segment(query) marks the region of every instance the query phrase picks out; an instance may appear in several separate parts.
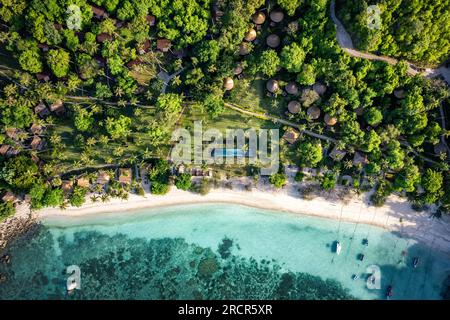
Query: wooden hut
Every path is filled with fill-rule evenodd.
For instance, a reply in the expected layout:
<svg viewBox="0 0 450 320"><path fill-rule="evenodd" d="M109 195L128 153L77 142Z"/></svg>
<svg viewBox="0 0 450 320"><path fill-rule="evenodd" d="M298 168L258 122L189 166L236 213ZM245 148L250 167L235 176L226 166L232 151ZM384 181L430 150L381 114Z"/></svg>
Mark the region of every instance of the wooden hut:
<svg viewBox="0 0 450 320"><path fill-rule="evenodd" d="M54 112L58 115L64 114L65 113L65 109L63 103L63 102L60 98L50 105L50 111Z"/></svg>
<svg viewBox="0 0 450 320"><path fill-rule="evenodd" d="M242 63L238 63L235 67L234 70L234 74L237 75L241 74L243 72L243 68Z"/></svg>
<svg viewBox="0 0 450 320"><path fill-rule="evenodd" d="M30 129L31 132L35 135L41 135L43 131L43 126L39 124L35 123L33 123Z"/></svg>
<svg viewBox="0 0 450 320"><path fill-rule="evenodd" d="M336 161L340 161L345 157L346 153L345 151L337 149L335 146L332 151L329 154L330 157Z"/></svg>
<svg viewBox="0 0 450 320"><path fill-rule="evenodd" d="M72 191L73 187L73 182L69 180L63 180L61 184L61 190L62 188L63 192L68 193Z"/></svg>
<svg viewBox="0 0 450 320"><path fill-rule="evenodd" d="M157 42L157 49L163 52L168 52L171 47L171 41L167 39L158 39Z"/></svg>
<svg viewBox="0 0 450 320"><path fill-rule="evenodd" d="M43 102L40 102L34 109L35 115L36 113L39 117L43 118L51 114L50 113L50 112Z"/></svg>
<svg viewBox="0 0 450 320"><path fill-rule="evenodd" d="M118 181L123 184L131 184L132 180L132 172L131 168L120 168L119 170L119 174Z"/></svg>
<svg viewBox="0 0 450 320"><path fill-rule="evenodd" d="M156 22L156 20L155 16L151 15L147 15L146 18L147 23L151 26L155 26Z"/></svg>
<svg viewBox="0 0 450 320"><path fill-rule="evenodd" d="M102 43L106 41L111 41L113 39L112 35L111 35L107 33L102 33L98 34L96 38L97 40L97 42Z"/></svg>
<svg viewBox="0 0 450 320"><path fill-rule="evenodd" d="M364 165L368 163L368 161L367 156L358 152L355 152L353 160L353 165L355 165L355 166L360 164Z"/></svg>
<svg viewBox="0 0 450 320"><path fill-rule="evenodd" d="M293 144L297 141L301 134L300 133L300 132L291 127L289 127L285 132L282 137L282 138L288 142L288 143Z"/></svg>
<svg viewBox="0 0 450 320"><path fill-rule="evenodd" d="M106 18L108 16L105 10L102 8L92 5L91 4L91 9L95 18L100 19Z"/></svg>
<svg viewBox="0 0 450 320"><path fill-rule="evenodd" d="M10 202L14 204L20 201L21 199L13 193L9 191L2 197L2 200L5 202Z"/></svg>
<svg viewBox="0 0 450 320"><path fill-rule="evenodd" d="M98 176L96 182L97 184L104 185L108 183L109 183L110 179L110 175L105 171L99 171Z"/></svg>
<svg viewBox="0 0 450 320"><path fill-rule="evenodd" d="M90 187L90 183L89 179L85 176L81 176L83 177L78 178L76 182L77 184L77 186L84 188L88 188Z"/></svg>
<svg viewBox="0 0 450 320"><path fill-rule="evenodd" d="M39 151L43 149L45 145L44 139L43 141L39 136L34 136L32 142L31 141L30 146L33 150L37 150Z"/></svg>

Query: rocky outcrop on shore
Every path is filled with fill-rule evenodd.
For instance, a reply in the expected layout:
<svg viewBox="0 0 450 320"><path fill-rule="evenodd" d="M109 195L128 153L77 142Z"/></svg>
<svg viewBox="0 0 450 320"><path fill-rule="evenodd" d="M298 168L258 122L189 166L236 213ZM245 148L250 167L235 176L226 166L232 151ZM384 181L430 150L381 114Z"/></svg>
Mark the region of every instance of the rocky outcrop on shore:
<svg viewBox="0 0 450 320"><path fill-rule="evenodd" d="M11 240L29 231L33 227L38 224L35 218L30 214L26 215L16 215L0 223L0 254L4 250Z"/></svg>

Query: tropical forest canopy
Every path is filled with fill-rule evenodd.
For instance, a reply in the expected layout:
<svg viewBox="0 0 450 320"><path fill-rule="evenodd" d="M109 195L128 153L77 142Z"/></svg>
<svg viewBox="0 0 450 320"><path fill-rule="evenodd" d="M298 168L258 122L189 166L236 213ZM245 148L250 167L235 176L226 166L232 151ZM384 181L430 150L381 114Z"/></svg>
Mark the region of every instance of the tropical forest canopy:
<svg viewBox="0 0 450 320"><path fill-rule="evenodd" d="M395 65L352 57L343 52L336 41L336 28L331 20L328 0L283 1L245 0L127 0L123 1L81 0L3 0L0 9L1 64L0 69L0 151L0 191L31 196L33 208L67 205L82 205L86 193L102 193L78 183L69 192L65 192L63 180L106 166L126 166L151 161L153 167L148 176L153 194L165 194L173 182L181 189L192 188L186 173L171 180L167 162L172 130L182 122L189 128L199 113L208 124L232 128L245 126L251 120L229 110L230 104L252 112L290 120L297 124L295 129L304 133L296 142L282 144L280 157L283 165L292 163L302 167L311 167L323 172L316 179L323 190L333 190L338 175L352 176L354 188L360 191L374 190L372 202L380 206L391 192L408 197L419 209L434 204L447 213L450 205L450 182L446 143L448 135L440 113L441 108L448 108L449 89L442 81L407 75L407 65L403 61ZM347 26L350 21L361 21L351 29L357 43L369 50L413 60L435 63L443 61L448 56L448 2L429 2L412 1L411 5L384 5L383 29L374 33L363 31L362 18L351 19L367 6L361 1L351 6L342 3L337 7ZM74 13L68 7L75 4L80 10L80 28L74 30L67 21ZM287 179L281 170L268 180L277 187L283 187ZM416 12L421 26L415 33L411 32L411 12ZM126 197L119 184L111 182L110 195ZM258 117L253 124L280 128L278 123L264 123ZM12 207L4 205L2 210L9 213ZM87 176L92 183L97 178L92 174ZM255 20L258 13L264 17L262 21ZM287 109L292 101L297 109ZM208 190L206 182L200 189Z"/></svg>
<svg viewBox="0 0 450 320"><path fill-rule="evenodd" d="M362 50L380 53L384 55L402 58L414 62L435 65L442 63L450 58L450 0L376 0L372 1L366 0L356 0L352 1L338 0L339 15L347 29L351 32L355 45ZM370 28L368 22L372 13L366 9L372 5L377 5L381 12L380 28Z"/></svg>

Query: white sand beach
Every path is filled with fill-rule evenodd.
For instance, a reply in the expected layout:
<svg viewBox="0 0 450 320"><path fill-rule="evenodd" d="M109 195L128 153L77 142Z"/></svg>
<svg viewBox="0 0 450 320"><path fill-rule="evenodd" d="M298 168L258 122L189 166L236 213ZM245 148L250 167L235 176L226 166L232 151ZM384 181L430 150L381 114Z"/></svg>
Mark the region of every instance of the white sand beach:
<svg viewBox="0 0 450 320"><path fill-rule="evenodd" d="M37 211L35 215L39 219L79 217L85 215L99 215L103 213L126 212L141 209L175 205L207 203L231 203L272 210L289 212L297 214L303 214L339 220L373 225L387 229L403 236L412 238L428 245L432 248L450 254L450 217L445 216L440 219L431 217L429 213L414 211L406 200L396 196L391 196L383 207L375 207L368 204L368 194L351 196L349 201L345 202L317 197L311 200L301 199L297 191L298 185L291 183L281 190L275 190L269 185L260 183L250 191L246 191L243 187L235 186L233 190L226 188L213 189L210 193L204 196L181 190L172 187L168 194L162 196L152 195L148 192L145 197L129 194L129 200L113 199L106 203L100 202L93 203L89 198L81 208L71 207L64 210L57 208L49 208Z"/></svg>

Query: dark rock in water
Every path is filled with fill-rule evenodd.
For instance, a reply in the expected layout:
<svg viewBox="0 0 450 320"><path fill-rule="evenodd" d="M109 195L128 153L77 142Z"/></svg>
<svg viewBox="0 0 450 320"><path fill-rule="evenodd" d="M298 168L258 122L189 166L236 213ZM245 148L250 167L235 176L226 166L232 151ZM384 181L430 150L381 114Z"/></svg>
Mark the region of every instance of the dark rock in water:
<svg viewBox="0 0 450 320"><path fill-rule="evenodd" d="M7 219L0 223L0 251L6 247L12 240L17 238L23 235L32 230L35 226L39 225L33 217L27 216L26 217L20 216L14 216Z"/></svg>
<svg viewBox="0 0 450 320"><path fill-rule="evenodd" d="M149 240L140 238L129 238L123 234L109 235L94 231L80 231L73 234L73 239L69 240L64 236L55 239L53 235L46 227L41 227L31 239L16 241L8 247L8 252L14 259L14 263L9 266L0 264L0 274L6 277L7 286L2 284L0 292L0 300L15 297L19 299L64 299L68 300L91 299L277 299L349 299L353 298L339 283L302 273L286 272L276 260L264 261L234 255L228 251L231 247L229 242L221 242L223 251L228 258L224 259L219 258L219 252L207 247L203 248L193 244L189 244L183 239L166 238ZM82 281L82 290L75 290L69 295L66 290L66 267L74 264L80 266ZM128 258L126 262L117 260L121 255ZM25 291L22 284L28 281L30 284ZM58 253L54 248L58 244Z"/></svg>
<svg viewBox="0 0 450 320"><path fill-rule="evenodd" d="M211 276L219 270L219 265L216 259L211 257L201 260L198 266L199 275L205 277L209 277Z"/></svg>
<svg viewBox="0 0 450 320"><path fill-rule="evenodd" d="M218 251L222 259L227 259L231 254L230 249L231 249L233 245L233 241L232 240L225 237L222 241L222 242L219 246Z"/></svg>

